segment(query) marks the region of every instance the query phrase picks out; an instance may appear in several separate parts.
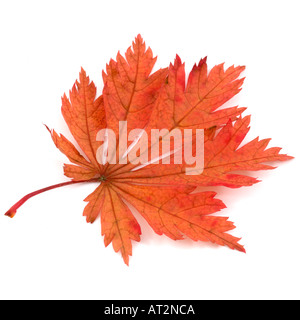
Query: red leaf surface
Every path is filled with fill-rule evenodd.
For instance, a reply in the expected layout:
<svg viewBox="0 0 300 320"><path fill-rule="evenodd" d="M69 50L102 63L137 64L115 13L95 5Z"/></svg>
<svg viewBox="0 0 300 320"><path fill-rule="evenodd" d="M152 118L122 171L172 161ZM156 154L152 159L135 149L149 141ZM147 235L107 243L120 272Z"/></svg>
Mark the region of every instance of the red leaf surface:
<svg viewBox="0 0 300 320"><path fill-rule="evenodd" d="M91 224L101 216L101 227L105 245L111 244L116 252L120 252L125 263L129 265L129 258L132 254L132 241L140 241L141 229L128 204L135 208L157 234L167 236L175 240L181 240L187 237L195 241L208 241L244 252L244 247L239 243L240 239L227 232L235 228L228 218L213 214L225 208L224 203L216 197L213 187L219 185L234 188L250 186L259 180L247 175L247 171L265 170L274 168L268 162L287 160L293 158L280 153L280 148L267 148L270 139L256 139L240 147L249 130L250 116L241 116L245 109L237 106L222 109L223 104L240 92L244 79L239 77L245 68L232 66L225 70L223 64L217 65L208 72L206 58L200 60L199 64L194 66L186 81L185 66L177 55L174 63L167 68L151 73L156 61L150 48L146 48L142 38L139 34L131 46L126 52L124 58L119 52L115 61L111 60L103 73L104 88L101 96L97 97L96 88L83 69L69 94L62 97L62 114L74 138L80 147L81 152L68 140L47 127L56 146L72 163L64 165L64 173L71 181L39 190L26 196L14 205L5 215L13 217L19 207L32 197L42 192L73 183L98 182L97 189L85 199L87 203L83 214ZM165 165L162 160L147 163L143 166L133 162L101 163L96 155L104 142L96 137L101 129L112 129L116 134L116 146L120 145L119 121L127 121L127 130L144 129L148 144L140 148L138 156L127 144L127 156L134 154L132 158L148 153L155 143L161 149L163 145L163 137L154 142L150 139L150 132L154 129L178 130L183 134L186 129L204 129L204 164L202 174L186 175L186 162L180 164L174 163L175 153L169 155L170 163ZM201 191L201 187L211 187L213 191ZM120 149L116 148L116 159L119 159ZM197 141L194 132L191 141ZM180 152L184 153L184 147Z"/></svg>

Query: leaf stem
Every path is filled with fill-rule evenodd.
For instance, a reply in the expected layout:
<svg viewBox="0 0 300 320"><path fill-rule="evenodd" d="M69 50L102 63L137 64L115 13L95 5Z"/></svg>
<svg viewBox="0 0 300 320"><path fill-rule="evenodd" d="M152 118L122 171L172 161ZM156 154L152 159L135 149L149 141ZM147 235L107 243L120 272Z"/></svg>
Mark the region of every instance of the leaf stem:
<svg viewBox="0 0 300 320"><path fill-rule="evenodd" d="M45 192L50 190L66 186L74 184L89 182L101 182L101 180L97 179L92 179L88 180L70 181L66 182L57 184L38 190L28 194L21 199L10 208L5 214L5 215L11 217L9 218L13 218L20 207L31 198L37 195Z"/></svg>

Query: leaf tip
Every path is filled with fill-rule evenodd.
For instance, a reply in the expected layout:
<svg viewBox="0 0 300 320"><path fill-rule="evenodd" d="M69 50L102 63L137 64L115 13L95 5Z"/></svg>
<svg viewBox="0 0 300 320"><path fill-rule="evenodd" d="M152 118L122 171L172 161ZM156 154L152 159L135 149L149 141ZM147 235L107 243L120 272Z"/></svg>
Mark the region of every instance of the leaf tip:
<svg viewBox="0 0 300 320"><path fill-rule="evenodd" d="M143 39L140 33L136 36L136 39L135 37L136 42L139 42L143 43Z"/></svg>
<svg viewBox="0 0 300 320"><path fill-rule="evenodd" d="M237 245L234 249L240 252L245 253L246 253L246 251L244 247L244 245L239 244L239 243L242 238L240 237L241 238L236 238L237 242L236 241Z"/></svg>
<svg viewBox="0 0 300 320"><path fill-rule="evenodd" d="M80 70L80 74L81 74L85 76L86 74L85 69L84 71L83 67L82 66Z"/></svg>
<svg viewBox="0 0 300 320"><path fill-rule="evenodd" d="M45 124L43 124L49 132L51 135L51 131L49 127Z"/></svg>
<svg viewBox="0 0 300 320"><path fill-rule="evenodd" d="M125 263L128 268L129 266L129 257L123 257L124 263Z"/></svg>
<svg viewBox="0 0 300 320"><path fill-rule="evenodd" d="M292 160L296 158L294 156L286 155L285 156L285 160Z"/></svg>
<svg viewBox="0 0 300 320"><path fill-rule="evenodd" d="M203 58L202 57L198 64L198 67L196 64L196 67L200 70L206 67L207 67L207 56Z"/></svg>
<svg viewBox="0 0 300 320"><path fill-rule="evenodd" d="M245 250L244 246L241 246L240 251L241 252L246 254L246 250Z"/></svg>

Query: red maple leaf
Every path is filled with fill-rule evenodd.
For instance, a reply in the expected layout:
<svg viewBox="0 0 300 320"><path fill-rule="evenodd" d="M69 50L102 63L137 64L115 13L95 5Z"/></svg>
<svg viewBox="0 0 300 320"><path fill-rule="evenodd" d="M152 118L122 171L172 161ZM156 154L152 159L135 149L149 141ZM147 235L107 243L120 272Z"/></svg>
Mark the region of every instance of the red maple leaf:
<svg viewBox="0 0 300 320"><path fill-rule="evenodd" d="M239 243L239 239L226 232L235 227L226 217L211 215L226 207L222 201L215 198L216 193L212 191L199 191L200 186L226 186L232 188L251 185L259 181L255 178L236 172L269 169L273 169L266 162L287 160L293 158L280 153L280 148L266 148L270 139L262 140L256 139L240 147L249 130L250 116L241 117L245 108L234 107L220 109L221 106L240 91L244 79L239 77L244 68L232 66L225 70L223 64L217 65L208 73L206 58L193 67L186 85L185 67L178 56L168 68L151 73L156 60L153 56L151 49L147 49L139 34L131 46L126 52L124 57L118 53L116 61L111 60L103 73L104 87L102 95L96 98L96 87L89 79L83 69L69 94L62 97L62 114L83 154L68 140L47 127L57 148L66 155L71 163L64 165L64 172L70 181L39 190L26 196L14 205L6 214L12 218L20 206L33 196L52 189L71 184L87 182L98 182L99 186L85 200L87 204L83 213L87 221L92 223L100 216L105 245L112 243L114 250L121 253L125 263L129 264L129 257L132 253L132 240L140 241L141 228L126 203L132 204L158 235L164 234L175 240L182 239L186 236L196 241L208 241L244 252L244 247ZM163 163L163 159L148 162L142 166L135 161L141 156L149 153L152 147L162 148L164 135L153 143L150 132L154 129L171 131L177 129L183 136L188 129L192 134L193 149L196 142L195 129L202 129L204 142L203 153L204 164L201 174L187 174L186 170L187 163L174 163L176 152L168 154L169 164ZM116 133L116 152L110 156L120 160L121 136L119 130L120 121L126 121L128 131L142 128L148 143L137 150L136 145L141 137L135 139L131 149L127 144L126 157L131 156L131 162L118 161L114 163L99 161L99 151L104 144L97 136L100 131L107 128ZM182 148L179 152L182 156L186 148Z"/></svg>

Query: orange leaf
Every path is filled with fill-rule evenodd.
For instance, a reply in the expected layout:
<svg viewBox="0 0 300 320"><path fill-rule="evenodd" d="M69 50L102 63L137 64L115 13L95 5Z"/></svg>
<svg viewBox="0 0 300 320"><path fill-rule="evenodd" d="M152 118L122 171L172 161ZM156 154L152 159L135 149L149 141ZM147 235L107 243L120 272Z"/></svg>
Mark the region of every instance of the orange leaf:
<svg viewBox="0 0 300 320"><path fill-rule="evenodd" d="M86 75L85 71L81 69L79 80L81 81L76 81L70 93L70 99L68 99L66 95L63 96L62 101L62 113L70 131L80 147L89 160L91 165L96 168L101 172L102 168L99 164L96 156L97 150L102 143L95 138L100 129L106 128L105 114L103 107L103 97L101 96L96 99L96 88L93 82L90 83L89 79Z"/></svg>
<svg viewBox="0 0 300 320"><path fill-rule="evenodd" d="M147 186L125 185L117 182L113 184L115 190L134 206L147 221L154 231L160 235L164 234L175 240L182 240L184 235L194 240L209 241L222 245L226 245L233 249L244 251L244 247L238 244L239 239L224 232L234 229L232 222L227 221L227 218L214 216L206 216L226 207L220 200L214 199L215 192L206 192L190 194L190 189L181 190L177 188L164 188L157 192L157 188L152 186Z"/></svg>
<svg viewBox="0 0 300 320"><path fill-rule="evenodd" d="M198 65L194 66L188 78L187 87L185 84L185 66L177 54L174 65L170 64L167 81L164 85L152 115L149 126L152 128L165 128L171 131L173 128L189 128L193 127L202 128L209 128L213 126L224 124L230 119L234 120L238 116L246 109L244 108L233 107L215 111L217 109L239 92L244 79L237 79L245 67L231 67L224 71L223 64L216 66L207 74L207 69L206 58L201 60Z"/></svg>
<svg viewBox="0 0 300 320"><path fill-rule="evenodd" d="M232 66L225 70L223 64L217 65L208 72L206 58L200 60L199 64L194 66L186 82L185 67L178 55L173 63L167 68L151 73L156 60L153 56L151 48L147 48L139 34L123 57L119 52L115 61L111 60L103 74L104 85L103 94L97 98L95 85L82 69L68 97L64 95L62 99L62 114L78 146L74 146L69 140L47 127L56 146L72 163L64 165L64 173L71 181L55 185L30 193L15 204L6 214L11 217L15 215L19 207L32 197L48 190L77 183L92 182L97 184L96 190L84 199L87 203L83 213L87 221L93 223L100 217L105 246L111 244L116 252L120 252L127 266L132 252L132 241L140 241L141 228L127 205L133 206L149 224L157 234L167 236L175 240L181 240L187 237L195 241L208 241L240 251L245 252L244 247L238 243L240 239L227 232L235 228L228 218L213 214L225 208L224 202L215 198L214 186L224 186L234 188L251 185L259 181L247 175L247 171L273 169L269 162L289 160L293 157L280 153L281 148L267 148L270 139L255 139L240 147L249 130L250 116L241 117L245 108L234 107L220 108L240 91L244 78L238 78L245 68ZM175 142L171 143L174 149L169 153L140 165L140 163L110 163L110 159L105 163L99 162L97 157L100 146L104 160L105 142L98 141L98 133L103 129L112 129L116 137L116 159L126 159L126 155L135 160L148 153L156 146L161 152L165 135L153 142L151 134L153 129L179 130L180 136L187 130L203 130L203 172L189 176L185 170L189 164L185 159L179 165L175 160L176 154L185 155L186 146L175 150ZM120 121L127 121L127 133L133 129L145 129L139 137L134 140L137 145L145 134L147 143L136 150L134 145L126 145L126 150L119 151L121 143ZM193 153L197 146L197 134L193 131L191 138ZM165 164L163 158L167 156L171 163ZM213 191L206 191L209 186ZM201 191L201 186L207 189Z"/></svg>
<svg viewBox="0 0 300 320"><path fill-rule="evenodd" d="M109 187L105 187L105 199L101 216L102 234L104 238L105 247L112 243L113 247L116 252L120 251L125 262L128 266L129 262L129 256L132 255L132 247L131 240L140 241L141 230L139 225L128 208L124 203L120 197L113 189Z"/></svg>
<svg viewBox="0 0 300 320"><path fill-rule="evenodd" d="M103 72L104 89L103 92L105 113L108 127L118 133L119 121L128 121L128 131L137 128L144 128L148 122L160 88L166 77L167 69L161 69L150 75L156 61L150 48L146 50L146 46L139 34L131 46L127 50L124 59L119 52L116 61L112 60L106 67L106 73Z"/></svg>
<svg viewBox="0 0 300 320"><path fill-rule="evenodd" d="M126 183L136 183L153 184L170 185L187 184L195 186L215 186L220 185L235 188L243 186L249 186L259 181L255 178L245 175L237 174L231 172L238 171L252 171L266 169L273 169L273 167L263 163L267 162L288 160L293 158L284 154L279 154L281 148L274 148L266 149L270 139L266 139L259 141L257 138L240 148L238 148L249 130L250 115L244 118L239 118L233 125L231 120L228 121L227 125L222 128L215 138L206 141L204 147L204 169L202 175L193 175L187 176L184 170L185 164L179 165L171 164L167 166L150 165L140 170L127 172L128 167L121 168L118 172L112 173L112 176ZM127 170L123 174L122 170Z"/></svg>

